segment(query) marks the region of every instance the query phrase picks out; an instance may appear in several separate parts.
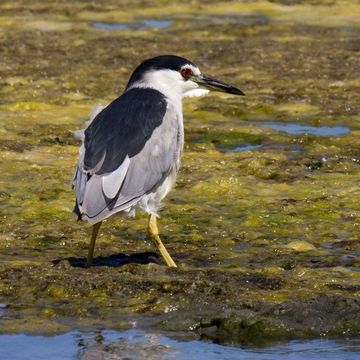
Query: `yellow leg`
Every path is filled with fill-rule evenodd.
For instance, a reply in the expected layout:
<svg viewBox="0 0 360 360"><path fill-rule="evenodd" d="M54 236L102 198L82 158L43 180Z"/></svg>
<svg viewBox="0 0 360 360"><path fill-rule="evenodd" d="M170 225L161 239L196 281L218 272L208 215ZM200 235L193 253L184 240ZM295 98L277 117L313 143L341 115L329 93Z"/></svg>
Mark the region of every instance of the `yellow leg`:
<svg viewBox="0 0 360 360"><path fill-rule="evenodd" d="M159 236L159 234L156 222L156 216L151 214L149 217L148 230L149 236L153 239L166 263L169 267L177 267L175 263L169 254L162 242Z"/></svg>
<svg viewBox="0 0 360 360"><path fill-rule="evenodd" d="M88 252L88 254L85 267L87 268L91 267L93 258L94 249L97 236L102 223L103 222L99 222L99 223L94 224L92 228L92 232L90 244Z"/></svg>

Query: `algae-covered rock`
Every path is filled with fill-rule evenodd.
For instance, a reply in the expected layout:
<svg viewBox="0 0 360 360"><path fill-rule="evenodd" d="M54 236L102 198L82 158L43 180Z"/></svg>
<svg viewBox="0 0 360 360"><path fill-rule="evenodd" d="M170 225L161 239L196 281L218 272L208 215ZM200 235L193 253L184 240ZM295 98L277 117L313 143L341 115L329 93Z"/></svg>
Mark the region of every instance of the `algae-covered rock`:
<svg viewBox="0 0 360 360"><path fill-rule="evenodd" d="M286 245L286 249L287 248L300 252L304 252L311 251L317 249L311 243L304 241L292 241Z"/></svg>
<svg viewBox="0 0 360 360"><path fill-rule="evenodd" d="M152 2L115 0L111 2L61 1L33 1L7 0L0 4L0 303L8 304L1 312L1 331L51 334L76 328L83 329L145 327L231 344L263 343L312 336L359 336L360 260L360 193L358 188L360 179L359 73L359 4L351 0L333 1L186 1L180 5L166 1ZM70 218L75 199L70 184L79 151L79 140L73 137L73 132L84 127L94 104L107 104L121 94L133 69L145 58L166 53L180 54L195 62L203 72L233 84L245 92L245 98L217 93L198 99L184 99L185 145L177 185L165 200L158 223L162 240L178 265L177 269L167 269L146 234L147 217L139 213L135 219L115 215L103 223L97 242L93 268L84 268L91 228ZM94 23L118 25L117 31L96 27ZM166 26L155 28L154 21L167 21Z"/></svg>

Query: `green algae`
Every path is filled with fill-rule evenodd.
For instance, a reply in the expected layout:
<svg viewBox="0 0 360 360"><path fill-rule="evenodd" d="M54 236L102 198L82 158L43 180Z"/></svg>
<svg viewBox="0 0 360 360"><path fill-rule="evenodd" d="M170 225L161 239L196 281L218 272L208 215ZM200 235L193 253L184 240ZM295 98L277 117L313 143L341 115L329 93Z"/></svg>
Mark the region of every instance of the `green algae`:
<svg viewBox="0 0 360 360"><path fill-rule="evenodd" d="M0 259L0 300L7 305L5 318L1 319L1 332L55 333L73 328L150 326L171 331L190 331L200 338L226 343L251 343L262 337L263 342L320 335L359 336L360 258L359 229L360 225L359 158L360 138L358 96L360 80L357 76L359 25L354 16L360 6L350 1L333 1L328 5L309 2L187 2L181 6L163 1L154 4L124 1L88 3L80 1L34 1L24 10L23 1L3 1L0 6L0 150ZM111 255L118 255L118 265L81 268L76 265L87 253L89 228L71 220L73 198L70 182L78 154L79 142L72 133L82 127L94 104L106 104L122 92L130 72L142 59L160 53L177 53L192 59L204 72L235 84L247 94L243 99L220 94L198 99L185 99L185 149L177 185L166 200L159 223L163 241L178 264L179 269L166 269L155 255L143 255L155 249L146 235L146 216L129 219L117 215L109 219L101 230L95 253L111 265ZM141 18L172 19L171 29L117 32L96 31L90 24L95 21L131 22ZM347 126L351 132L341 136L293 135L263 127L258 124L272 121L317 126ZM231 149L245 144L263 145L255 150L231 153ZM156 263L142 264L131 263L149 260Z"/></svg>
<svg viewBox="0 0 360 360"><path fill-rule="evenodd" d="M244 132L234 131L221 132L221 130L215 129L204 128L196 129L191 128L187 130L186 137L188 145L186 149L195 151L198 150L207 150L217 149L223 152L229 152L238 147L242 145L257 145L261 144L261 137L253 134Z"/></svg>

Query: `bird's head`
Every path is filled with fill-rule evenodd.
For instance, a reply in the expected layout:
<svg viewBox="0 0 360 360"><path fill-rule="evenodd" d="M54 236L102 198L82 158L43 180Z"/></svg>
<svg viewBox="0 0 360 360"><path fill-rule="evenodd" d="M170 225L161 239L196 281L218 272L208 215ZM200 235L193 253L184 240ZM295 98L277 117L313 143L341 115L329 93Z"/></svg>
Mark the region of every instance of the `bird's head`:
<svg viewBox="0 0 360 360"><path fill-rule="evenodd" d="M218 91L238 95L244 95L243 92L235 87L208 76L203 75L195 64L184 58L172 55L163 55L143 61L135 70L131 76L127 86L126 90L137 87L153 88L161 92L166 96L170 98L174 98L182 99L183 97L200 96L212 91Z"/></svg>

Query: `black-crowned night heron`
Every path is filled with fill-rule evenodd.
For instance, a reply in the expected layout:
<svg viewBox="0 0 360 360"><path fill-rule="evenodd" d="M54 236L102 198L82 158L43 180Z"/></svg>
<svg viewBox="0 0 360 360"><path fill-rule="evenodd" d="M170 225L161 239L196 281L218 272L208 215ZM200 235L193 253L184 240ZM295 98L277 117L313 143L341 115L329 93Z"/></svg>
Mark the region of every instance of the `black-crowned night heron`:
<svg viewBox="0 0 360 360"><path fill-rule="evenodd" d="M74 212L78 219L85 220L93 225L91 240L86 266L91 266L96 238L102 221L115 213L123 211L133 215L136 207L149 214L148 233L155 242L167 265L173 267L177 267L161 241L156 222L162 199L168 194L175 181L180 164L180 158L184 142L184 133L182 107L182 98L190 96L198 96L213 90L239 95L244 95L239 89L210 77L204 76L195 64L185 58L170 55L156 57L143 61L135 70L131 76L124 93L99 112L85 129L78 162L73 181L76 194L76 201Z"/></svg>

